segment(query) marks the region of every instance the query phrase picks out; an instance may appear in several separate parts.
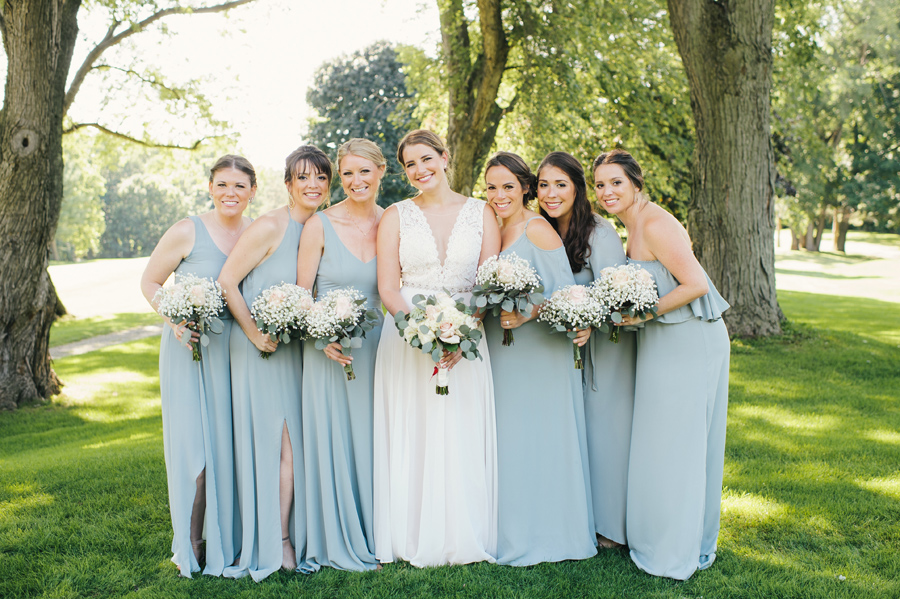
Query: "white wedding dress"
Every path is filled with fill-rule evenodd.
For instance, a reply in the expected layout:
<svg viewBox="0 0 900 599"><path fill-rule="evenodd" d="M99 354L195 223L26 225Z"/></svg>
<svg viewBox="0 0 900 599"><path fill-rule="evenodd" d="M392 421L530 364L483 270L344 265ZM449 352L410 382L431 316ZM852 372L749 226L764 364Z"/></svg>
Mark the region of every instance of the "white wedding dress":
<svg viewBox="0 0 900 599"><path fill-rule="evenodd" d="M484 360L460 361L449 373L449 396L435 394L434 364L430 357L406 344L389 318L382 330L375 367L374 416L374 526L376 558L383 563L401 559L420 567L494 560L497 542L497 506L496 433L493 389L487 345L483 340L479 347ZM435 239L423 212L410 199L396 204L400 220L401 293L408 306L416 293L429 295L444 289L468 302L475 279L482 243L484 202L470 198L460 211L448 241L445 263L441 266Z"/></svg>

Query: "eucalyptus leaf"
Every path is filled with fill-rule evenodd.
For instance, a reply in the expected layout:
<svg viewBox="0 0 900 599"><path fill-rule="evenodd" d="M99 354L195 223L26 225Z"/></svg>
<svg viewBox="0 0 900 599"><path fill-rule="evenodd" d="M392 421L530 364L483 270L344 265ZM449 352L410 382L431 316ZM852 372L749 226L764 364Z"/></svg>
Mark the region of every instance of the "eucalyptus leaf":
<svg viewBox="0 0 900 599"><path fill-rule="evenodd" d="M545 298L543 294L539 292L535 292L530 294L530 301L534 304L540 304L544 302Z"/></svg>
<svg viewBox="0 0 900 599"><path fill-rule="evenodd" d="M358 337L354 337L350 339L350 347L353 348L361 348L363 344L363 340Z"/></svg>
<svg viewBox="0 0 900 599"><path fill-rule="evenodd" d="M515 306L512 300L508 299L507 299L502 302L501 306L503 310L509 312L513 312L515 308Z"/></svg>
<svg viewBox="0 0 900 599"><path fill-rule="evenodd" d="M220 319L216 317L211 317L208 321L210 331L216 334L221 334L224 329L224 323Z"/></svg>
<svg viewBox="0 0 900 599"><path fill-rule="evenodd" d="M210 343L210 339L208 335L204 334L200 336L200 343L203 347L207 347Z"/></svg>
<svg viewBox="0 0 900 599"><path fill-rule="evenodd" d="M315 347L317 350L321 350L325 349L326 346L327 348L328 342L324 339L317 339L315 342Z"/></svg>
<svg viewBox="0 0 900 599"><path fill-rule="evenodd" d="M343 337L341 338L340 339L340 344L343 348L347 348L351 346L351 342L349 338L347 337Z"/></svg>
<svg viewBox="0 0 900 599"><path fill-rule="evenodd" d="M610 319L614 322L617 323L621 323L623 320L622 314L618 312L614 312L610 315Z"/></svg>
<svg viewBox="0 0 900 599"><path fill-rule="evenodd" d="M439 362L441 358L442 352L440 348L435 348L431 353L432 358L435 363Z"/></svg>

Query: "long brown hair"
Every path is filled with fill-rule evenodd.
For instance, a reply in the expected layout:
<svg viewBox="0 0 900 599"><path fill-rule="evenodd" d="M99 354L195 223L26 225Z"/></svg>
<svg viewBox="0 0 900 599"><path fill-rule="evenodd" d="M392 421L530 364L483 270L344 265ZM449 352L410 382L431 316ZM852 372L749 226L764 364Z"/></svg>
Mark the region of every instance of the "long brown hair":
<svg viewBox="0 0 900 599"><path fill-rule="evenodd" d="M564 247L573 273L577 273L587 266L587 260L590 255L590 239L595 223L593 212L587 194L586 180L583 168L579 162L570 154L563 152L550 152L542 161L538 169L538 178L545 167L555 167L563 171L572 182L575 192L572 213L567 232L563 238ZM540 213L562 237L557 220L549 216L541 206Z"/></svg>

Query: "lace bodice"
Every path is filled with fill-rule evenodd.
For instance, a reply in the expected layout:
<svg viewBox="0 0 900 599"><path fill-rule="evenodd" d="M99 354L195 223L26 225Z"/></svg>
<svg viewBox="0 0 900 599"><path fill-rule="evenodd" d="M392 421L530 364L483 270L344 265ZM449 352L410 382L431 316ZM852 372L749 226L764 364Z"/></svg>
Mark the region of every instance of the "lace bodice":
<svg viewBox="0 0 900 599"><path fill-rule="evenodd" d="M444 264L440 264L436 240L423 212L411 199L396 203L400 221L400 233L399 256L401 268L401 279L403 286L419 289L436 291L445 289L451 293L469 292L474 285L481 250L483 229L483 202L470 197L458 214L448 242Z"/></svg>

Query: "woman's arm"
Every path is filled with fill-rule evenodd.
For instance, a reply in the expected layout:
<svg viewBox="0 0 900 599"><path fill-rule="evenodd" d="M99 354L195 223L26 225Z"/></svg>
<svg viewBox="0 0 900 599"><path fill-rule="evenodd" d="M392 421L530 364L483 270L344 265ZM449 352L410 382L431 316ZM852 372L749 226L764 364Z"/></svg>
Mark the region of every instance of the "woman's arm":
<svg viewBox="0 0 900 599"><path fill-rule="evenodd" d="M660 299L657 310L657 315L662 315L677 309L706 294L709 289L703 269L692 252L690 239L684 227L671 215L663 211L661 215L649 219L645 222L641 237L646 247L675 278L680 284ZM634 318L625 316L621 325L635 324L653 317L649 315L644 318Z"/></svg>
<svg viewBox="0 0 900 599"><path fill-rule="evenodd" d="M481 252L479 258L479 266L488 258L499 254L501 246L501 236L499 227L496 216L492 208L485 202L483 213L483 228Z"/></svg>
<svg viewBox="0 0 900 599"><path fill-rule="evenodd" d="M155 294L179 265L182 260L189 255L194 245L195 231L193 222L186 218L176 223L166 231L154 249L142 275L140 286L142 293L155 311L158 307L154 302ZM167 317L163 317L166 324L172 328L176 337L183 345L190 347L190 343L182 340L186 322L174 323ZM199 340L199 334L192 331L191 336L195 342Z"/></svg>
<svg viewBox="0 0 900 599"><path fill-rule="evenodd" d="M378 228L376 245L378 290L382 301L388 312L393 315L400 311L407 312L409 308L400 293L401 271L399 256L399 235L400 225L398 209L394 206L390 206L384 213Z"/></svg>
<svg viewBox="0 0 900 599"><path fill-rule="evenodd" d="M324 230L322 222L318 215L313 215L304 225L300 240L298 251L297 284L312 292L321 258L324 250Z"/></svg>
<svg viewBox="0 0 900 599"><path fill-rule="evenodd" d="M252 223L241 236L229 256L219 275L218 281L222 286L229 309L249 340L262 352L274 352L277 347L277 341L273 341L269 335L258 330L249 309L240 292L239 285L247 275L252 270L271 254L275 247L274 241L278 240L278 221L273 217L265 215Z"/></svg>

